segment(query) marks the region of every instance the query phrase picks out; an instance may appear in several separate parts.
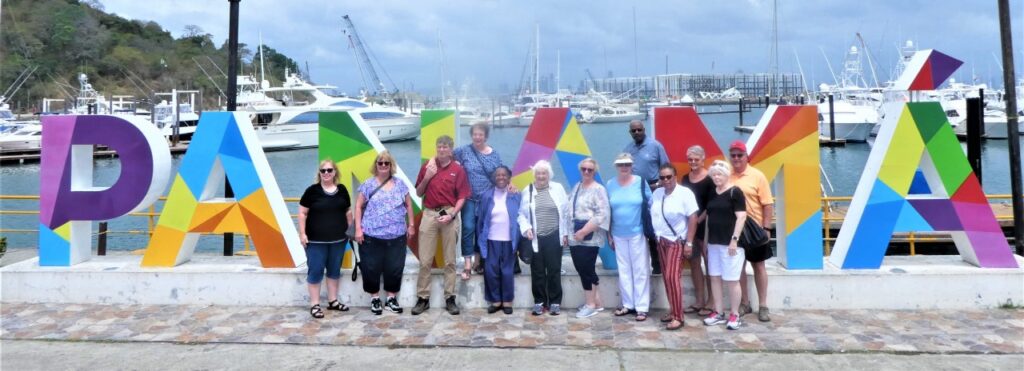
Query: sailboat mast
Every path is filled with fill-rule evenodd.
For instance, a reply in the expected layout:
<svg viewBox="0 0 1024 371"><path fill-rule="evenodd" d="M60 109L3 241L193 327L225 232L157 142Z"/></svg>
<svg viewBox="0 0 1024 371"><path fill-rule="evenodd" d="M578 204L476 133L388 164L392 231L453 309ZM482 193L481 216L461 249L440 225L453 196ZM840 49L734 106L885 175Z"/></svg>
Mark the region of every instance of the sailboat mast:
<svg viewBox="0 0 1024 371"><path fill-rule="evenodd" d="M556 94L560 88L560 50L556 50L556 67L555 90Z"/></svg>
<svg viewBox="0 0 1024 371"><path fill-rule="evenodd" d="M539 25L540 24L536 25L535 38L535 48L534 83L534 94L539 93L539 62L540 44L539 29Z"/></svg>
<svg viewBox="0 0 1024 371"><path fill-rule="evenodd" d="M259 35L259 49L260 59L261 81L261 86L265 80L266 82L265 75L264 56L263 45L262 34L260 30Z"/></svg>

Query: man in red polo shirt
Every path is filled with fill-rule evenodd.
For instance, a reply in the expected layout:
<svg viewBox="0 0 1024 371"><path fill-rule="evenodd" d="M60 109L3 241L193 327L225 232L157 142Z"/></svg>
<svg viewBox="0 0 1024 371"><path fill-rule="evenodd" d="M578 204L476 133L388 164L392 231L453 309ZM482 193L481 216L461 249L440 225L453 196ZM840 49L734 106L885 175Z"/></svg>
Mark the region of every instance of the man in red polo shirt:
<svg viewBox="0 0 1024 371"><path fill-rule="evenodd" d="M417 284L418 301L412 311L412 315L418 315L429 309L431 274L431 266L435 256L435 246L439 235L442 241L444 258L444 292L446 300L446 309L450 315L458 315L460 311L456 303L455 291L456 275L455 267L456 257L456 247L459 237L461 222L460 213L465 201L471 194L467 176L463 168L453 160L453 151L454 143L451 137L443 135L436 140L436 156L422 165L415 183L417 194L423 198L423 212L419 228L418 242L419 246L418 256L420 265Z"/></svg>

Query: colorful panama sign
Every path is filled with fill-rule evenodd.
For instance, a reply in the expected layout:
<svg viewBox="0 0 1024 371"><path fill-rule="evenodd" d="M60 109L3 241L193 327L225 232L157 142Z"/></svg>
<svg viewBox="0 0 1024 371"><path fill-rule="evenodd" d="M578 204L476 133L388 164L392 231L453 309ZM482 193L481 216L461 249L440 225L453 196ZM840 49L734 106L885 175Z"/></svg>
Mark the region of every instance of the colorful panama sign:
<svg viewBox="0 0 1024 371"><path fill-rule="evenodd" d="M893 231L950 231L964 261L986 268L1015 268L1019 267L939 104L931 103L907 103L900 114L884 121L829 261L844 269L879 269ZM43 118L39 236L40 266L70 266L89 259L91 221L108 220L149 207L164 191L170 177L170 155L164 139L151 124L129 117L105 116L47 116ZM268 163L245 115L223 112L205 112L173 184L142 265L168 268L189 260L199 232L250 234L264 267L296 267L306 261L293 223ZM770 107L748 141L751 163L776 180L779 210L779 256L789 269L821 269L822 251L816 115L813 106ZM528 167L540 159L557 158L564 168L572 168L591 152L570 110L562 108L539 109L513 169L514 183L521 187L533 180ZM383 148L360 117L344 112L321 115L321 145L320 158L331 157L347 172L342 181L354 191L357 183L369 177L370 163ZM686 149L695 143L704 146L710 160L723 155L692 108L660 108L655 111L655 136L681 171ZM92 146L102 144L119 153L122 173L113 186L103 188L92 185ZM432 156L434 138L442 134L454 135L454 113L450 111L428 112L423 115L423 158ZM931 65L931 82L914 83L912 89L933 88L949 75L948 60L930 50L918 57L920 66ZM234 199L213 198L226 174L237 194ZM927 186L921 187L913 180L919 169ZM567 173L571 183L578 180L573 172ZM411 185L403 172L398 178Z"/></svg>

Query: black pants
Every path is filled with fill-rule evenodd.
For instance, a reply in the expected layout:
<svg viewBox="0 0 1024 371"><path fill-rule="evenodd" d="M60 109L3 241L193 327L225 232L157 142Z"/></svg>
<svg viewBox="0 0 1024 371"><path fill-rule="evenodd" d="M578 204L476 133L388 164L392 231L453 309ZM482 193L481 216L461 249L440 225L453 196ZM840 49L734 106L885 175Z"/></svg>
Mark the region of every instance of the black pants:
<svg viewBox="0 0 1024 371"><path fill-rule="evenodd" d="M652 267L652 272L657 273L661 273L661 268L658 250L657 245L657 239L648 239L647 241L650 254L651 261Z"/></svg>
<svg viewBox="0 0 1024 371"><path fill-rule="evenodd" d="M381 285L381 276L383 275L384 291L396 294L400 289L405 262L407 241L405 236L392 239L380 239L366 236L364 242L359 248L360 258L360 266L362 270L363 290L368 293L376 293L380 291Z"/></svg>
<svg viewBox="0 0 1024 371"><path fill-rule="evenodd" d="M550 235L538 237L538 252L534 253L531 265L531 279L534 302L550 307L551 304L561 304L562 297L561 276L562 246L557 232ZM518 249L532 249L532 245L522 245Z"/></svg>
<svg viewBox="0 0 1024 371"><path fill-rule="evenodd" d="M592 246L570 246L570 252L574 266L580 278L582 286L585 291L591 290L593 286L598 284L599 279L596 273L596 262L598 255L599 248Z"/></svg>

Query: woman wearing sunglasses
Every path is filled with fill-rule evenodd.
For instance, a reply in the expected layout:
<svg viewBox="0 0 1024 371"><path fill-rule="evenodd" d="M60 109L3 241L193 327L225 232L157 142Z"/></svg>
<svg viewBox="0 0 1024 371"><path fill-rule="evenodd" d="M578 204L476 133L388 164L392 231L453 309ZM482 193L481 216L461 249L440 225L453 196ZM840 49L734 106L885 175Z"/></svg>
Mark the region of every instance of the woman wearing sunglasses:
<svg viewBox="0 0 1024 371"><path fill-rule="evenodd" d="M693 251L693 241L698 219L698 205L693 193L688 188L678 185L675 168L670 164L665 164L660 167L659 176L661 187L655 190L651 199L651 219L658 242L658 250L661 257L661 263L666 294L671 312L660 320L668 324L666 330L677 330L683 328L683 294L681 282L681 268L683 259L689 259Z"/></svg>
<svg viewBox="0 0 1024 371"><path fill-rule="evenodd" d="M403 308L398 304L397 296L400 289L406 254L407 241L415 235L412 202L406 183L393 178L395 171L394 159L386 149L377 155L371 173L375 175L359 186L355 209L355 239L360 245L360 265L362 269L363 290L371 295L370 310L376 315L381 315L385 306L391 313L403 313ZM381 276L387 296L385 303L380 300Z"/></svg>
<svg viewBox="0 0 1024 371"><path fill-rule="evenodd" d="M311 303L310 314L315 318L323 318L324 314L320 304L320 287L326 271L328 304L327 309L347 312L348 307L337 300L340 278L340 269L344 251L345 234L352 217L350 210L350 197L347 189L338 183L339 175L333 159L327 158L320 162L315 182L305 190L300 200L298 220L300 240L305 248L308 269L307 280Z"/></svg>
<svg viewBox="0 0 1024 371"><path fill-rule="evenodd" d="M606 243L606 233L610 226L610 208L606 190L595 178L598 166L595 160L588 157L580 162L578 166L581 176L581 180L573 189L569 196L570 204L566 211L566 217L573 224L569 239L570 253L585 293L586 301L577 314L577 318L586 318L597 314L603 307L598 291L598 278L595 267L599 249Z"/></svg>

